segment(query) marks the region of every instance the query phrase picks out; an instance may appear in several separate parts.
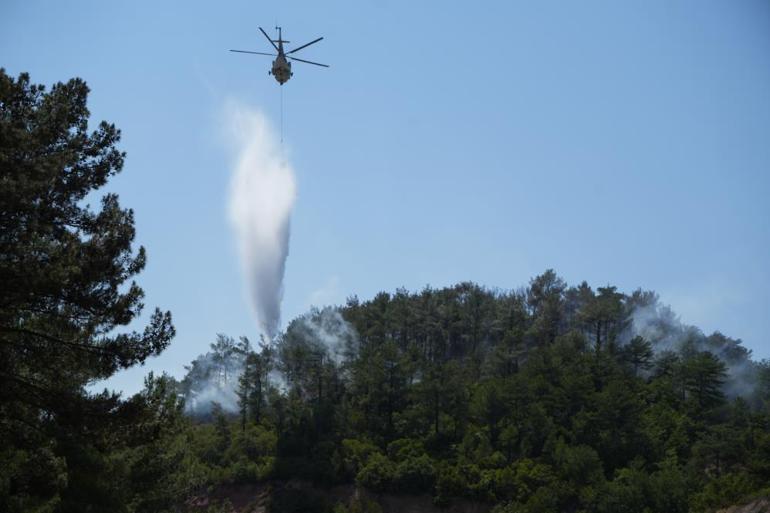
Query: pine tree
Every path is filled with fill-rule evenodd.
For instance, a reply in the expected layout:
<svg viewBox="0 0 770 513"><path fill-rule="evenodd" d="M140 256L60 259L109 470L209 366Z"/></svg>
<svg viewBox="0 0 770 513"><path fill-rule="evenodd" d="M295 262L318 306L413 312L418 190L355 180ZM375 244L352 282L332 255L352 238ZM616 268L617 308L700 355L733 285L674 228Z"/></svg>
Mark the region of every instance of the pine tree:
<svg viewBox="0 0 770 513"><path fill-rule="evenodd" d="M174 333L169 312L155 311L144 331L115 333L114 329L128 324L142 312L144 291L132 280L143 268L147 259L143 248L132 249L135 232L133 211L121 208L116 194L105 194L97 210L83 202L122 169L125 154L117 148L121 133L112 125L102 121L94 131L88 132L87 86L80 78L54 85L48 93L43 86L31 84L27 73L15 79L0 69L0 304L0 446L19 466L11 481L12 504L21 509L40 507L59 501L63 491L75 489L78 464L104 475L98 454L107 448L97 433L130 416L133 410L122 407L117 395L87 393L85 386L160 353L169 343ZM63 497L76 503L79 498L71 493ZM82 449L93 444L93 453Z"/></svg>
<svg viewBox="0 0 770 513"><path fill-rule="evenodd" d="M652 361L654 354L651 343L647 341L641 336L636 336L630 340L628 344L623 349L623 359L632 365L634 376L638 375L639 370L648 370L652 365Z"/></svg>
<svg viewBox="0 0 770 513"><path fill-rule="evenodd" d="M707 351L698 353L684 361L684 380L686 393L697 408L698 412L706 411L724 402L724 395L722 388L726 378L726 365L713 354Z"/></svg>

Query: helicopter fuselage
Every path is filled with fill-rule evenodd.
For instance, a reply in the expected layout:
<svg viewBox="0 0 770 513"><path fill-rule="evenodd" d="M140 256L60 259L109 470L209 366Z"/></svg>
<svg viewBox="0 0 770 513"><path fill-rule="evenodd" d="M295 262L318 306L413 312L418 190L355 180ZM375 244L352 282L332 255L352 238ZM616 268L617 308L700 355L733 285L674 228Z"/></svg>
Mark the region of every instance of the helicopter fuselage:
<svg viewBox="0 0 770 513"><path fill-rule="evenodd" d="M283 43L279 37L279 41L278 54L272 65L271 73L279 84L282 85L290 79L293 74L291 70L291 64L286 57L283 46Z"/></svg>

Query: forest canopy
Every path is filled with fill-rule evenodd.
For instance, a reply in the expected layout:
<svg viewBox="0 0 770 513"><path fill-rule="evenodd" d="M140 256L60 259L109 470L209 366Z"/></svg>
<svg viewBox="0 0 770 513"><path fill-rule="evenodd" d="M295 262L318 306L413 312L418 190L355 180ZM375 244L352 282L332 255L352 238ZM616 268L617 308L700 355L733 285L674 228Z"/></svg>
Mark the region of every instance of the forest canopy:
<svg viewBox="0 0 770 513"><path fill-rule="evenodd" d="M652 292L637 290L627 295L610 286L593 289L585 282L570 287L550 269L514 291L490 290L472 283L415 292L381 293L366 302L353 297L343 307L315 309L292 321L276 340L255 346L220 334L208 353L195 360L179 386L190 415L200 420L191 446L202 456L203 482L248 483L301 478L322 486L350 483L375 494L428 493L439 506L460 499L481 502L500 511L707 511L768 491L770 451L770 363L754 361L741 342L717 332L709 335L682 323Z"/></svg>

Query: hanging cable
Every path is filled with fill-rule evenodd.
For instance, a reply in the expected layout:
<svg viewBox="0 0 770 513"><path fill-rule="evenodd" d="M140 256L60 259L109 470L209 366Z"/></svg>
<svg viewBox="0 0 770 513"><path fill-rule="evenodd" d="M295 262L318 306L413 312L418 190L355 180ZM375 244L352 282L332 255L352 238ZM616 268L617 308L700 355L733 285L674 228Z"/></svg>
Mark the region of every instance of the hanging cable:
<svg viewBox="0 0 770 513"><path fill-rule="evenodd" d="M283 86L281 85L279 89L280 89L280 137L281 145L283 142L283 122L284 124L283 117L284 117L283 110Z"/></svg>

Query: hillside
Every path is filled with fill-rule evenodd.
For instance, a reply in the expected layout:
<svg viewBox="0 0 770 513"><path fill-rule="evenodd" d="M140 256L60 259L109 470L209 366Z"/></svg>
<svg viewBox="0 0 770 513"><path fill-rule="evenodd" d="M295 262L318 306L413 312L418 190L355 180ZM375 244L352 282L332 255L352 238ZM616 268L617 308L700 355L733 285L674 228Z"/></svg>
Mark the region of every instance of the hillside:
<svg viewBox="0 0 770 513"><path fill-rule="evenodd" d="M442 508L464 501L499 512L540 511L710 511L767 489L770 455L770 365L754 361L740 342L719 333L707 335L683 323L650 292L619 293L614 287L569 286L549 270L518 291L492 291L467 282L445 289L380 294L365 302L352 297L344 307L315 310L292 321L274 341L253 348L250 341L220 335L209 353L195 360L178 386L193 422L183 436L195 488L265 482L282 483L301 481L326 490L353 484L374 497L423 496ZM324 511L334 506L329 500L300 501L304 487L290 495L300 503L282 506L274 511Z"/></svg>

